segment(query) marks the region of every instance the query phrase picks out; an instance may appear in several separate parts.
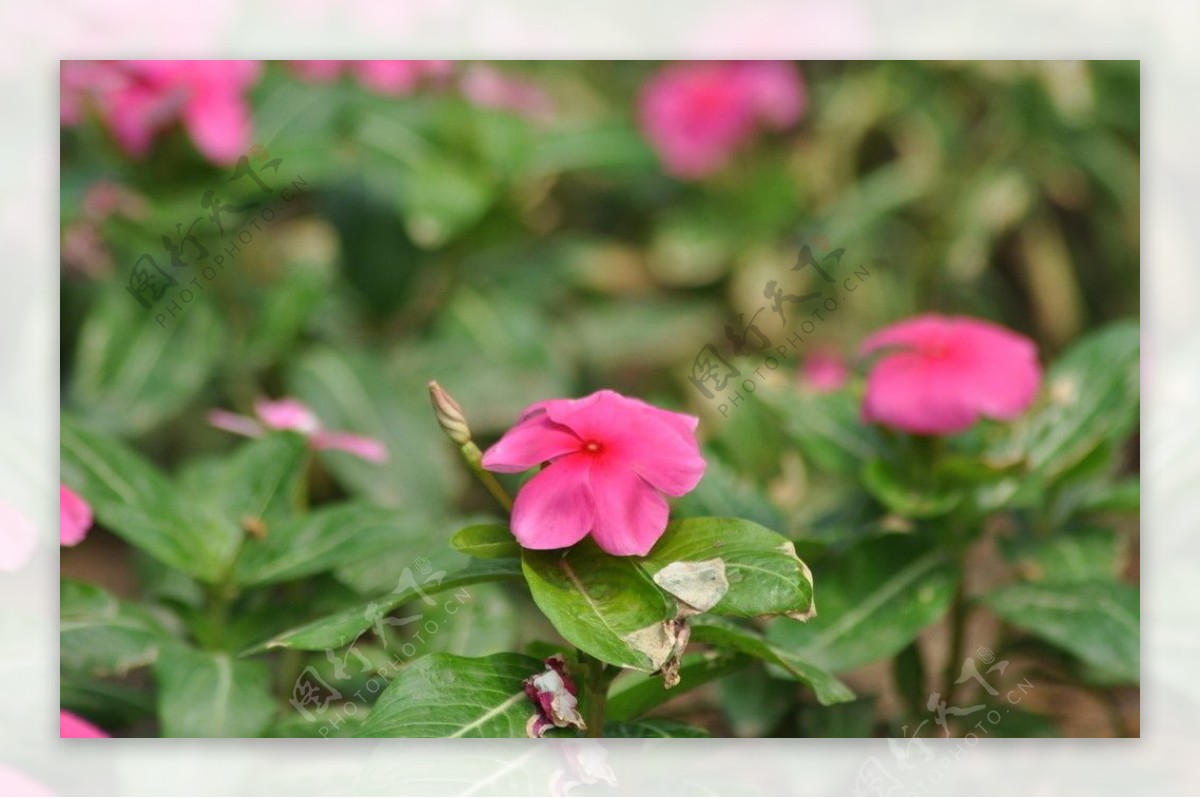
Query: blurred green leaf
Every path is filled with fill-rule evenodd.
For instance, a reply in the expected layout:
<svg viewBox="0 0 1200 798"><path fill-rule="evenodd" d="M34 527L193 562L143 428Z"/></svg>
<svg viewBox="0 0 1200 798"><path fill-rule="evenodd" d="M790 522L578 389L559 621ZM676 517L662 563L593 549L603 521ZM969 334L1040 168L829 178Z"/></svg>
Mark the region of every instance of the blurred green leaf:
<svg viewBox="0 0 1200 798"><path fill-rule="evenodd" d="M682 657L679 672L680 681L674 688L666 688L660 676L634 672L624 675L614 685L607 704L606 713L608 718L613 721L636 719L653 709L677 697L714 680L720 679L747 667L753 660L746 655L730 652L687 653Z"/></svg>
<svg viewBox="0 0 1200 798"><path fill-rule="evenodd" d="M984 596L981 601L1004 620L1068 651L1086 663L1128 682L1137 682L1140 674L1139 592L1136 587L1109 579L1094 579L1089 581L1022 583L1002 587Z"/></svg>
<svg viewBox="0 0 1200 798"><path fill-rule="evenodd" d="M783 432L794 441L799 450L819 468L833 473L846 474L858 473L864 462L878 450L877 433L872 427L862 423L857 399L848 391L824 392L802 391L792 387L772 391L765 389L756 394L780 419Z"/></svg>
<svg viewBox="0 0 1200 798"><path fill-rule="evenodd" d="M923 519L940 517L949 513L964 499L961 491L949 486L925 485L914 479L911 469L900 468L896 464L880 458L871 458L862 470L862 483L879 502L892 511L906 518Z"/></svg>
<svg viewBox="0 0 1200 798"><path fill-rule="evenodd" d="M784 618L775 622L767 632L770 643L837 674L894 655L911 642L921 630L940 620L951 604L958 573L946 554L917 539L897 535L861 541L836 560L819 560L815 573L817 616L803 624Z"/></svg>
<svg viewBox="0 0 1200 798"><path fill-rule="evenodd" d="M248 518L263 522L269 536L271 528L297 513L302 496L305 471L310 456L306 440L299 433L272 433L263 439L243 444L221 467L214 484L207 486L229 519L240 524Z"/></svg>
<svg viewBox="0 0 1200 798"><path fill-rule="evenodd" d="M401 669L380 695L368 719L357 732L356 737L450 738L469 737L527 737L526 725L537 709L524 690L524 679L544 670L542 663L530 657L508 653L479 658L470 658L444 654L432 654L418 659Z"/></svg>
<svg viewBox="0 0 1200 798"><path fill-rule="evenodd" d="M95 425L124 434L140 434L152 429L179 413L205 386L224 351L224 328L210 304L201 297L182 307L177 317L166 311L166 304L176 295L169 292L162 308L142 308L134 297L115 285L103 292L90 312L80 332L79 345L69 387L68 406Z"/></svg>
<svg viewBox="0 0 1200 798"><path fill-rule="evenodd" d="M676 720L656 718L651 718L629 723L621 722L605 723L605 736L612 738L708 738L712 736L706 731Z"/></svg>
<svg viewBox="0 0 1200 798"><path fill-rule="evenodd" d="M61 422L61 463L63 481L79 493L92 507L99 522L131 544L145 551L164 563L209 582L218 581L230 565L243 534L234 524L211 516L203 505L193 503L178 490L153 466L123 444L64 415Z"/></svg>
<svg viewBox="0 0 1200 798"><path fill-rule="evenodd" d="M164 647L155 666L155 678L158 685L158 716L161 735L165 737L211 738L216 737L256 737L264 732L276 712L275 702L270 693L270 673L265 663L237 660L225 653L203 652L181 645Z"/></svg>
<svg viewBox="0 0 1200 798"><path fill-rule="evenodd" d="M796 687L794 683L772 678L760 663L752 667L740 670L723 679L720 683L720 699L722 711L738 737L748 737L759 738L768 736L792 707Z"/></svg>
<svg viewBox="0 0 1200 798"><path fill-rule="evenodd" d="M451 539L451 544L456 550L473 557L489 559L520 556L521 548L506 525L497 524L481 524L467 527L456 532Z"/></svg>
<svg viewBox="0 0 1200 798"><path fill-rule="evenodd" d="M120 600L100 587L71 579L62 579L60 586L60 664L65 670L82 672L95 676L122 675L131 670L153 664L157 658L161 646L172 639L172 634L162 621L151 612L135 603Z"/></svg>

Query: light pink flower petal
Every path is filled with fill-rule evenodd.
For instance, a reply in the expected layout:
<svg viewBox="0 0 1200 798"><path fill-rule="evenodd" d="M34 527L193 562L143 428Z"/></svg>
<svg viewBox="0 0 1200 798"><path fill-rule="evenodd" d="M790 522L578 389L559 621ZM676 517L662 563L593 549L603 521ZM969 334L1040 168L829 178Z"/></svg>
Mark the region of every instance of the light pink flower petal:
<svg viewBox="0 0 1200 798"><path fill-rule="evenodd" d="M208 423L214 427L235 434L254 438L261 437L264 433L263 427L254 419L222 409L212 409L208 415Z"/></svg>
<svg viewBox="0 0 1200 798"><path fill-rule="evenodd" d="M594 517L589 479L592 462L586 455L571 455L561 458L545 468L522 486L515 500L512 513L512 532L522 547L533 549L553 549L571 546L586 536L591 528Z"/></svg>
<svg viewBox="0 0 1200 798"><path fill-rule="evenodd" d="M183 119L190 135L198 150L214 163L228 165L235 163L250 148L252 132L251 112L248 104L239 94L227 87L205 87L198 90L183 109Z"/></svg>
<svg viewBox="0 0 1200 798"><path fill-rule="evenodd" d="M844 359L835 353L825 352L815 352L805 359L801 371L801 383L810 390L821 393L836 391L845 385L849 376L849 370Z"/></svg>
<svg viewBox="0 0 1200 798"><path fill-rule="evenodd" d="M86 501L64 484L60 484L60 545L67 546L75 546L84 540L93 522L92 510Z"/></svg>
<svg viewBox="0 0 1200 798"><path fill-rule="evenodd" d="M483 453L482 466L488 470L503 473L519 473L569 453L579 451L583 442L567 428L554 423L543 413L539 412L519 423L507 432Z"/></svg>
<svg viewBox="0 0 1200 798"><path fill-rule="evenodd" d="M0 796L22 796L26 798L42 798L46 796L53 796L57 794L46 786L23 773L0 762Z"/></svg>
<svg viewBox="0 0 1200 798"><path fill-rule="evenodd" d="M788 127L798 121L804 110L805 97L803 84L795 67L785 62L775 61L741 61L733 67L738 78L756 115L770 127L780 129Z"/></svg>
<svg viewBox="0 0 1200 798"><path fill-rule="evenodd" d="M610 462L599 460L591 468L591 483L595 517L591 534L602 550L617 556L646 555L664 532L668 521L669 507L664 497L636 473Z"/></svg>
<svg viewBox="0 0 1200 798"><path fill-rule="evenodd" d="M693 431L699 419L658 408L609 390L602 390L586 398L548 407L547 414L551 420L569 429L585 443L596 440L601 446L600 454L604 459L621 463L643 477L655 487L670 495L681 496L694 488L703 476L706 466Z"/></svg>
<svg viewBox="0 0 1200 798"><path fill-rule="evenodd" d="M318 417L308 406L293 398L284 398L277 400L260 400L255 403L255 412L259 419L269 428L279 430L290 430L310 435L322 428Z"/></svg>
<svg viewBox="0 0 1200 798"><path fill-rule="evenodd" d="M351 67L357 75L360 82L366 87L378 92L392 94L407 94L415 88L422 74L421 62L409 60L365 60L352 62Z"/></svg>
<svg viewBox="0 0 1200 798"><path fill-rule="evenodd" d="M917 434L931 435L952 434L965 430L977 421L979 415L960 395L952 372L930 364L923 356L910 353L897 353L878 363L868 376L863 408L864 419Z"/></svg>
<svg viewBox="0 0 1200 798"><path fill-rule="evenodd" d="M960 395L987 417L1000 420L1010 420L1022 415L1033 401L1041 382L1042 373L1033 341L998 326L965 319L954 324L955 345L953 365L957 372Z"/></svg>
<svg viewBox="0 0 1200 798"><path fill-rule="evenodd" d="M346 432L324 431L317 431L310 439L311 446L318 450L339 450L347 452L374 463L382 463L387 461L388 455L386 446L379 440Z"/></svg>
<svg viewBox="0 0 1200 798"><path fill-rule="evenodd" d="M0 500L0 572L13 572L22 568L30 561L37 547L37 534L33 523L21 512L3 500Z"/></svg>
<svg viewBox="0 0 1200 798"><path fill-rule="evenodd" d="M94 725L80 717L66 710L60 710L60 738L106 738L110 736Z"/></svg>
<svg viewBox="0 0 1200 798"><path fill-rule="evenodd" d="M110 93L105 101L104 114L109 127L120 146L132 155L143 156L149 151L151 143L158 130L170 122L171 110L158 92L142 86L130 86L119 91Z"/></svg>

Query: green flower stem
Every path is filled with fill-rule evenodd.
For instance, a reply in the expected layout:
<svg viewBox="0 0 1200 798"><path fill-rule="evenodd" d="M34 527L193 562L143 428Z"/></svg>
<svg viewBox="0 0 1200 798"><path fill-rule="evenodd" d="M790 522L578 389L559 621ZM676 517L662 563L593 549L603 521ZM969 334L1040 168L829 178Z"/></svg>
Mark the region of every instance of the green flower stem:
<svg viewBox="0 0 1200 798"><path fill-rule="evenodd" d="M484 469L482 465L482 453L472 440L460 446L460 451L465 461L482 483L503 507L506 511L511 512L513 503L512 499L492 473Z"/></svg>
<svg viewBox="0 0 1200 798"><path fill-rule="evenodd" d="M587 737L595 738L604 737L604 731L608 693L612 681L619 672L619 669L610 669L604 663L582 651L577 651L578 657L584 679L583 684L583 713Z"/></svg>

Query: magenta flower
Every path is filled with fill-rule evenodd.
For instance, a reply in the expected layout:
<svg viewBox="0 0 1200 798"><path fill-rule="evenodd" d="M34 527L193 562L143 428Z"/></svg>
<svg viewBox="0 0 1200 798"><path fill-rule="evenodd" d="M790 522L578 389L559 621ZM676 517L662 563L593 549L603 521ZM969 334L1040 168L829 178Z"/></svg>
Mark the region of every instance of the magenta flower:
<svg viewBox="0 0 1200 798"><path fill-rule="evenodd" d="M1025 411L1033 401L1042 379L1034 342L1007 329L976 319L928 314L897 323L870 336L862 346L862 353L885 352L868 375L862 417L914 434L939 435L958 433L970 427L981 417L1010 421Z"/></svg>
<svg viewBox="0 0 1200 798"><path fill-rule="evenodd" d="M37 547L37 534L34 526L27 516L4 500L0 499L0 572L13 572L22 568L30 561Z"/></svg>
<svg viewBox="0 0 1200 798"><path fill-rule="evenodd" d="M590 533L601 548L613 555L646 555L666 529L669 508L663 494L680 497L695 488L707 468L694 434L698 418L664 410L606 389L579 400L560 399L544 401L526 408L515 426L483 454L482 464L488 470L513 474L549 463L522 487L514 502L511 531L522 546L533 549L554 549L573 545Z"/></svg>
<svg viewBox="0 0 1200 798"><path fill-rule="evenodd" d="M752 134L757 123L773 129L783 129L795 123L803 112L805 101L804 87L795 69L785 62L751 61L747 62L706 62L668 65L652 77L643 90L640 103L641 126L668 172L682 178L699 178L719 170Z"/></svg>
<svg viewBox="0 0 1200 798"><path fill-rule="evenodd" d="M379 93L394 95L406 95L415 90L422 81L445 78L453 68L453 62L444 60L302 60L291 62L293 69L301 79L316 83L329 83L337 80L347 73L352 74L364 87Z"/></svg>
<svg viewBox="0 0 1200 798"><path fill-rule="evenodd" d="M572 726L579 729L586 729L585 723L577 708L577 689L566 670L562 656L556 655L545 660L545 670L524 680L524 691L537 707L537 711L528 721L526 730L529 737L540 738L548 729Z"/></svg>
<svg viewBox="0 0 1200 798"><path fill-rule="evenodd" d="M800 382L803 387L818 393L826 393L838 390L844 386L849 376L849 370L843 358L835 352L829 351L816 351L805 358L801 368Z"/></svg>
<svg viewBox="0 0 1200 798"><path fill-rule="evenodd" d="M522 77L502 71L485 64L474 64L464 72L459 82L459 88L463 96L474 105L513 113L535 122L546 122L553 116L554 106L549 96L537 83Z"/></svg>
<svg viewBox="0 0 1200 798"><path fill-rule="evenodd" d="M60 738L105 738L111 736L92 724L67 710L60 710Z"/></svg>
<svg viewBox="0 0 1200 798"><path fill-rule="evenodd" d="M232 433L249 437L261 437L268 430L287 430L297 432L304 436L314 450L339 450L348 452L366 460L377 463L385 462L388 458L386 447L381 441L347 432L325 430L313 410L296 399L286 398L274 401L260 400L255 405L256 419L219 409L211 410L207 419L212 426Z"/></svg>
<svg viewBox="0 0 1200 798"><path fill-rule="evenodd" d="M92 509L85 500L64 484L60 484L60 546L75 546L84 540L93 522Z"/></svg>
<svg viewBox="0 0 1200 798"><path fill-rule="evenodd" d="M243 60L159 60L155 61L70 62L63 65L61 80L63 98L59 114L64 124L73 124L82 118L84 105L94 103L101 117L120 145L132 155L143 156L148 152L155 136L177 122L182 122L199 151L215 164L232 164L249 149L252 127L251 110L243 94L260 78L260 62Z"/></svg>

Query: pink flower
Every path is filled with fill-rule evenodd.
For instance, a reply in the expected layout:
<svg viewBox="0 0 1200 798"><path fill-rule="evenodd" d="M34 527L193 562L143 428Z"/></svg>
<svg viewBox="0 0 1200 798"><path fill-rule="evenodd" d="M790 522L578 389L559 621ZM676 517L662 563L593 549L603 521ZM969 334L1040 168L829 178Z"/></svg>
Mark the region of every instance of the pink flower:
<svg viewBox="0 0 1200 798"><path fill-rule="evenodd" d="M953 434L967 429L982 417L1004 420L1014 419L1030 406L1040 385L1041 373L1034 342L1002 327L976 319L929 314L907 320L877 332L865 341L861 351L866 354L881 350L885 352L868 375L863 411L863 418L916 434L933 435Z"/></svg>
<svg viewBox="0 0 1200 798"><path fill-rule="evenodd" d="M354 75L363 86L375 92L394 95L410 94L423 80L444 78L453 68L453 62L442 60L303 60L291 62L293 69L301 79L316 83L332 83L348 72Z"/></svg>
<svg viewBox="0 0 1200 798"><path fill-rule="evenodd" d="M549 96L537 83L496 69L486 64L475 64L468 68L462 76L459 86L464 97L475 105L499 110L508 111L535 121L545 121L553 115L553 105Z"/></svg>
<svg viewBox="0 0 1200 798"><path fill-rule="evenodd" d="M66 710L60 710L60 738L107 738L109 735L89 722Z"/></svg>
<svg viewBox="0 0 1200 798"><path fill-rule="evenodd" d="M22 568L30 561L37 546L37 534L33 523L21 512L4 500L0 500L0 572L13 572Z"/></svg>
<svg viewBox="0 0 1200 798"><path fill-rule="evenodd" d="M483 467L494 472L517 473L548 462L517 494L512 513L512 532L522 546L533 549L552 549L571 546L590 533L602 549L614 555L645 555L666 529L669 508L663 494L681 496L695 488L707 468L694 434L699 419L655 407L605 389L580 400L559 399L540 402L525 409L517 424L483 454Z"/></svg>
<svg viewBox="0 0 1200 798"><path fill-rule="evenodd" d="M251 110L243 95L258 80L261 70L260 62L243 60L213 61L198 60L184 61L71 62L63 65L61 117L64 124L72 124L82 119L82 109L88 101L94 102L101 117L121 146L132 155L141 156L147 153L155 136L180 120L200 152L216 164L231 164L249 148L251 133Z"/></svg>
<svg viewBox="0 0 1200 798"><path fill-rule="evenodd" d="M388 459L386 447L381 441L347 432L325 430L314 412L300 401L288 397L274 401L261 400L255 403L256 419L219 409L210 410L208 420L213 427L248 437L261 437L267 429L295 431L304 436L314 450L343 450L371 462L382 463Z"/></svg>
<svg viewBox="0 0 1200 798"><path fill-rule="evenodd" d="M707 62L669 65L652 77L643 90L640 105L641 126L669 172L682 178L698 178L719 170L736 150L749 138L759 123L773 129L783 129L795 123L803 112L805 100L804 88L795 69L785 62L752 61L748 62Z"/></svg>
<svg viewBox="0 0 1200 798"><path fill-rule="evenodd" d="M556 655L545 660L545 670L524 680L524 691L537 707L537 711L528 721L526 730L529 737L540 738L548 729L572 726L578 729L586 729L585 723L577 708L577 689L566 670L562 656Z"/></svg>
<svg viewBox="0 0 1200 798"><path fill-rule="evenodd" d="M815 392L824 393L835 391L841 388L847 382L849 371L843 358L831 351L816 351L809 355L804 361L801 369L800 380L803 386Z"/></svg>
<svg viewBox="0 0 1200 798"><path fill-rule="evenodd" d="M93 522L92 510L86 501L64 484L60 484L60 546L75 546L84 540Z"/></svg>

